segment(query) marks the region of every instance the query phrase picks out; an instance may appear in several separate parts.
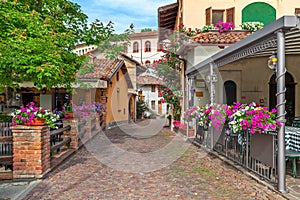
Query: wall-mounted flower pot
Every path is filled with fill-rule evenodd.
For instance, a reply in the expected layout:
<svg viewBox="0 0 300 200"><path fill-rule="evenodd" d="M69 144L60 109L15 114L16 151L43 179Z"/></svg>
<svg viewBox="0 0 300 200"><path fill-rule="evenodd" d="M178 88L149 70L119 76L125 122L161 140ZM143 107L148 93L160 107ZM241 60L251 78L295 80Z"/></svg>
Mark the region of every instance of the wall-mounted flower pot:
<svg viewBox="0 0 300 200"><path fill-rule="evenodd" d="M193 128L189 128L188 133L188 137L194 137L195 136L195 132ZM187 129L185 128L180 128L179 131L184 135L186 135Z"/></svg>
<svg viewBox="0 0 300 200"><path fill-rule="evenodd" d="M24 124L27 126L41 126L45 125L45 118L35 118L31 121L31 123L28 122Z"/></svg>

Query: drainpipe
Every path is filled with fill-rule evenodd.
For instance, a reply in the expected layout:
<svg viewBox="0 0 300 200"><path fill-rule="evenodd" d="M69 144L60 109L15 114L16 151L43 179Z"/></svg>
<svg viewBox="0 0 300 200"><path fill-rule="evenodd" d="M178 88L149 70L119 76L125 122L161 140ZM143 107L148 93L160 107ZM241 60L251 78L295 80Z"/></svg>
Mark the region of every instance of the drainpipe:
<svg viewBox="0 0 300 200"><path fill-rule="evenodd" d="M213 70L213 65L214 64L210 63L210 103L213 104L215 103L215 90L216 76ZM213 127L210 128L210 132L211 138L210 136L211 142L210 140L211 144L210 145L211 149L213 149L214 143L214 131Z"/></svg>
<svg viewBox="0 0 300 200"><path fill-rule="evenodd" d="M215 103L215 87L214 83L215 85L215 81L214 78L215 80L215 75L213 69L213 65L214 64L210 63L210 103L213 104Z"/></svg>
<svg viewBox="0 0 300 200"><path fill-rule="evenodd" d="M283 31L279 30L277 33L277 46L278 64L276 73L277 89L277 94L276 92L277 100L277 106L276 104L277 112L277 121L281 123L282 123L282 125L279 130L278 133L278 158L277 162L278 170L278 190L283 193L287 193L286 186L286 172L285 149L285 121L286 123L285 114L286 114L285 107L285 101L286 103L285 96L286 89L285 86L285 75L286 71L285 64L285 35Z"/></svg>
<svg viewBox="0 0 300 200"><path fill-rule="evenodd" d="M186 94L185 97L186 95L185 102L186 100L186 105L185 105L186 107L186 111L189 107L189 97L190 83L189 84L190 80L187 76L186 78L186 91L185 89ZM189 127L189 123L187 120L186 122L186 138L188 138Z"/></svg>

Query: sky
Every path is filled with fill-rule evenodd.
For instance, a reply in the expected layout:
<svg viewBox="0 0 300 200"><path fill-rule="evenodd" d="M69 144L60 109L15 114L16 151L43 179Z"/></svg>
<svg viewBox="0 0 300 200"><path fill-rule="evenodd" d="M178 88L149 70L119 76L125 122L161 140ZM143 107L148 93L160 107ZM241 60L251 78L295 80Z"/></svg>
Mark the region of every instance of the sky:
<svg viewBox="0 0 300 200"><path fill-rule="evenodd" d="M110 21L114 22L115 33L122 33L129 28L130 24L133 23L135 27L135 32L139 32L143 28L147 28L158 29L158 14L157 9L162 6L177 2L177 0L69 0L80 5L82 10L89 18L90 22L98 19L106 24Z"/></svg>

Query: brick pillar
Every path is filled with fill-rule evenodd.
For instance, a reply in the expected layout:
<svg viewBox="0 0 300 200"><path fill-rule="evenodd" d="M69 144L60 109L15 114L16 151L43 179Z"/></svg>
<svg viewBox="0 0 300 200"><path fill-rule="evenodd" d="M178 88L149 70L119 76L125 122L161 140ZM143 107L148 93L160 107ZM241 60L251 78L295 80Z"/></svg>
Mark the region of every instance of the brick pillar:
<svg viewBox="0 0 300 200"><path fill-rule="evenodd" d="M42 178L46 173L50 171L50 128L47 126L22 126L20 125L11 127L13 134L13 179L24 178Z"/></svg>
<svg viewBox="0 0 300 200"><path fill-rule="evenodd" d="M62 119L64 126L70 125L71 126L71 130L66 132L65 134L64 132L64 137L71 137L71 139L70 148L74 149L78 149L79 148L78 139L79 138L78 133L78 121L74 119Z"/></svg>

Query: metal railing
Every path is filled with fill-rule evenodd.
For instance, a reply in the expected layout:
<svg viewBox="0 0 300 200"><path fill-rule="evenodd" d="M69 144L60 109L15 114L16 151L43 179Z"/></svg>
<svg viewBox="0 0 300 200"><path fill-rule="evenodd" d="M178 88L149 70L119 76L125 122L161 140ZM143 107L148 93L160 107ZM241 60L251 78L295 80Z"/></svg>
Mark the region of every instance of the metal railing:
<svg viewBox="0 0 300 200"><path fill-rule="evenodd" d="M71 126L69 125L55 130L51 130L50 133L50 147L51 155L52 155L62 150L63 147L65 146L69 147L69 146L71 142L71 137L65 137L64 133L71 130Z"/></svg>
<svg viewBox="0 0 300 200"><path fill-rule="evenodd" d="M226 135L224 129L218 133L217 131L210 128L207 130L203 129L203 127L198 127L196 136L195 141L199 143L203 146L212 149L235 163L245 168L259 176L259 177L272 183L277 183L277 135L273 133L263 134L252 134L248 132L243 132L236 134Z"/></svg>
<svg viewBox="0 0 300 200"><path fill-rule="evenodd" d="M13 135L11 130L10 127L12 123L10 122L0 122L0 168L3 167L4 167L5 170L9 170L8 169L12 170L13 151Z"/></svg>

